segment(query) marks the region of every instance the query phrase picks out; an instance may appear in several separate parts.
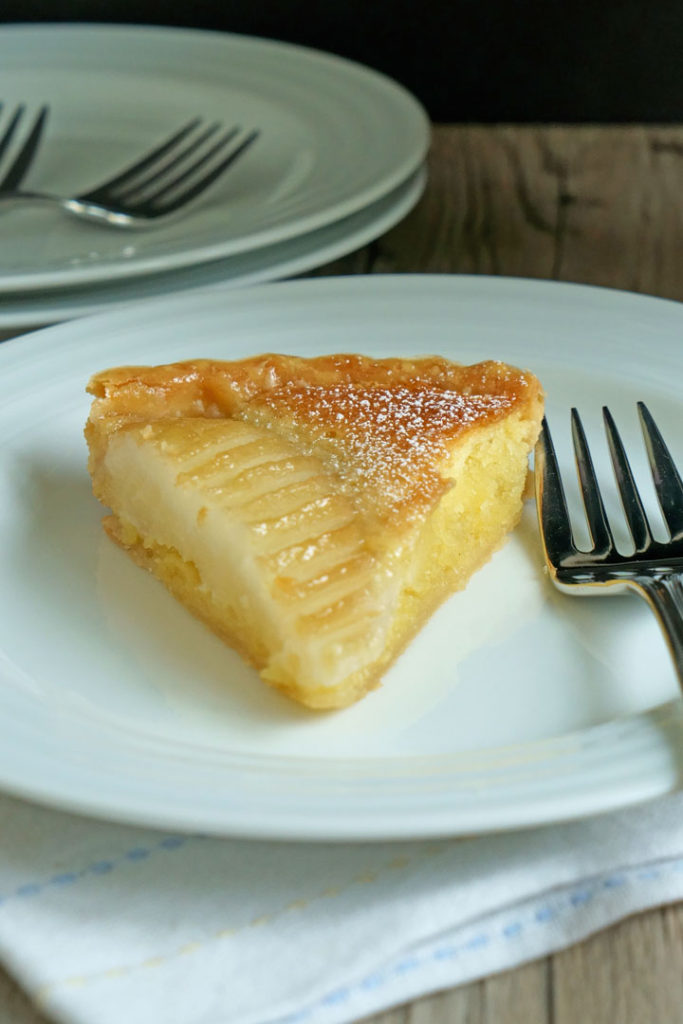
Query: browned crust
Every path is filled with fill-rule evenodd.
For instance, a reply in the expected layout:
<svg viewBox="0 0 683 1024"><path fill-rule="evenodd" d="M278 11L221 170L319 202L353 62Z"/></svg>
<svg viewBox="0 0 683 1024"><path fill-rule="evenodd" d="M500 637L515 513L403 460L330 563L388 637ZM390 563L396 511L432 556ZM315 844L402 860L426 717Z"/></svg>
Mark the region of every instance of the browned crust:
<svg viewBox="0 0 683 1024"><path fill-rule="evenodd" d="M449 486L440 470L453 445L464 435L499 421L516 410L524 410L531 419L537 418L542 404L541 386L534 375L500 362L486 361L466 367L435 356L418 359L373 359L358 355L341 354L312 358L268 354L234 362L196 360L152 367L118 367L93 376L87 388L95 397L85 434L91 449L91 473L95 471L108 434L129 423L181 416L245 418L251 422L277 430L298 446L320 448L317 454L340 455L350 474L355 476L383 523L428 511Z"/></svg>

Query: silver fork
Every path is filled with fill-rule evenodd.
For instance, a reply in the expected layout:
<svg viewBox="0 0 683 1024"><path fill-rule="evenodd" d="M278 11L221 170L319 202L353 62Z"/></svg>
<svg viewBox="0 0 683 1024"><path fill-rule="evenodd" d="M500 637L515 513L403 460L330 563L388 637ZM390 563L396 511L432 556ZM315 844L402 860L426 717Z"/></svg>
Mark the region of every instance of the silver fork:
<svg viewBox="0 0 683 1024"><path fill-rule="evenodd" d="M70 215L121 228L148 226L179 211L206 191L259 137L258 129L244 134L238 126L224 129L218 121L208 125L199 118L192 119L160 144L111 178L85 193L68 197L19 188L37 153L49 111L42 107L29 133L0 183L0 205L30 201L57 204ZM24 114L24 106L18 106L0 141L0 160L9 148Z"/></svg>
<svg viewBox="0 0 683 1024"><path fill-rule="evenodd" d="M535 474L537 507L546 560L553 583L568 593L613 594L629 588L646 599L655 613L668 643L680 683L683 688L683 483L667 447L651 415L643 403L637 403L650 468L660 508L669 533L669 540L661 541L654 539L624 447L609 410L603 409L604 423L615 476L626 520L634 545L633 553L621 553L617 549L607 516L583 427L576 409L571 413L573 443L583 502L592 543L590 550L579 550L576 546L554 446L545 419L535 453Z"/></svg>

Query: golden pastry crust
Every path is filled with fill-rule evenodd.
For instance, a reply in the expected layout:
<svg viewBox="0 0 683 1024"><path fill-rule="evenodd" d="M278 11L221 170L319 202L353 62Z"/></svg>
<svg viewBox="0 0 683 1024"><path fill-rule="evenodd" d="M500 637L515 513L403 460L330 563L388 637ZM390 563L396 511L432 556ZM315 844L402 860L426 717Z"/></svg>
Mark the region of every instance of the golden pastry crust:
<svg viewBox="0 0 683 1024"><path fill-rule="evenodd" d="M465 367L440 357L374 360L358 355L332 355L310 359L272 354L233 362L198 360L153 367L120 367L93 376L87 388L95 397L90 422L104 421L104 429L118 429L123 423L179 416L244 418L274 428L299 444L328 450L330 459L339 448L347 476L362 482L366 503L374 502L374 512L385 521L423 513L449 486L438 469L461 434L498 422L516 408L527 407L533 415L542 405L541 386L534 376L500 362L488 361Z"/></svg>
<svg viewBox="0 0 683 1024"><path fill-rule="evenodd" d="M444 598L461 587L502 542L520 517L528 454L537 438L543 407L542 390L534 375L496 361L463 366L435 356L421 359L380 359L344 354L306 358L270 354L234 362L195 360L154 367L121 367L95 374L87 388L95 396L86 429L95 495L112 510L107 532L139 562L156 573L179 599L257 666L266 681L311 707L345 707L370 689ZM212 568L201 539L219 519L242 553L231 569L245 591L259 595L245 605L207 581ZM173 526L165 533L139 504L151 471L161 474L154 485L172 506L177 498L196 516L182 537ZM131 493L127 480L132 472L139 473L140 486Z"/></svg>

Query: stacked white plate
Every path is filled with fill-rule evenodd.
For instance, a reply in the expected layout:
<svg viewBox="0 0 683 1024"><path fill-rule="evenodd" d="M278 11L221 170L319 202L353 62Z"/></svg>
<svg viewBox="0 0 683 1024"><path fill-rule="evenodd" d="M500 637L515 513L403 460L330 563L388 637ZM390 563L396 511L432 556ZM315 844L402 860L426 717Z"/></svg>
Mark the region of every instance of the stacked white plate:
<svg viewBox="0 0 683 1024"><path fill-rule="evenodd" d="M370 69L329 54L272 41L223 33L142 26L64 24L0 27L0 97L10 108L22 101L29 111L50 103L48 130L23 186L65 195L78 194L109 178L193 116L260 130L259 140L204 197L181 217L145 230L118 230L76 220L55 208L29 204L0 208L0 328L24 327L69 319L139 300L197 288L234 287L300 274L355 250L395 225L419 199L425 184L424 162L429 141L429 120L418 102L400 85Z"/></svg>

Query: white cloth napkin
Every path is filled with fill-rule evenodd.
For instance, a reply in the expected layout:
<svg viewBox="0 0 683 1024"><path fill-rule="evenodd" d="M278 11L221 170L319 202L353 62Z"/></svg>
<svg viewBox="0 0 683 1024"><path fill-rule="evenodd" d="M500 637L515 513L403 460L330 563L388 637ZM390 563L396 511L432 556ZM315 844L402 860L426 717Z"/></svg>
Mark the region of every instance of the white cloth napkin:
<svg viewBox="0 0 683 1024"><path fill-rule="evenodd" d="M0 958L46 1014L73 1024L335 1024L354 1021L417 996L491 974L562 948L638 910L683 898L683 794L628 810L573 824L480 838L407 843L329 845L255 842L170 834L96 822L0 796Z"/></svg>

